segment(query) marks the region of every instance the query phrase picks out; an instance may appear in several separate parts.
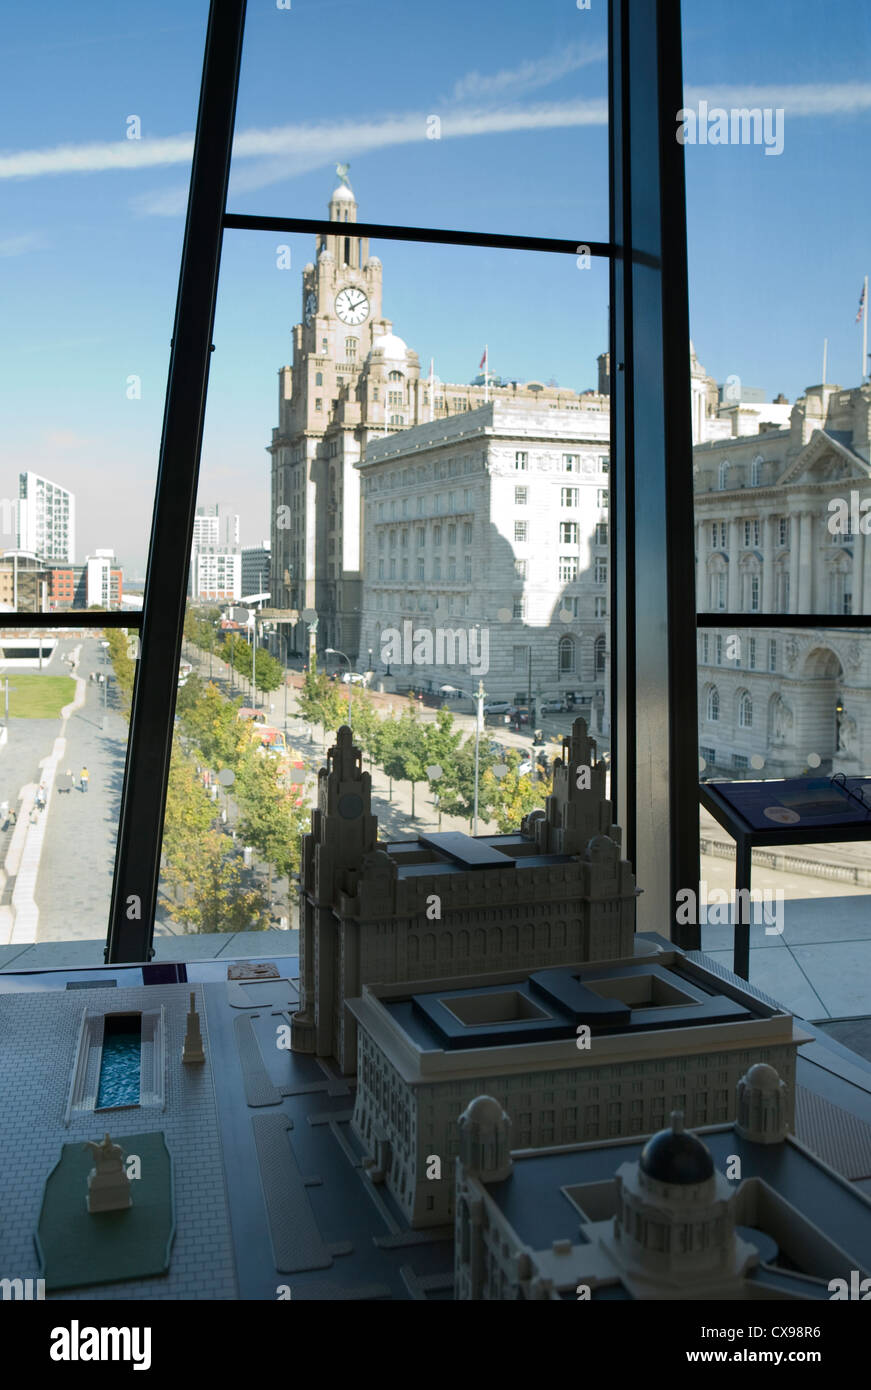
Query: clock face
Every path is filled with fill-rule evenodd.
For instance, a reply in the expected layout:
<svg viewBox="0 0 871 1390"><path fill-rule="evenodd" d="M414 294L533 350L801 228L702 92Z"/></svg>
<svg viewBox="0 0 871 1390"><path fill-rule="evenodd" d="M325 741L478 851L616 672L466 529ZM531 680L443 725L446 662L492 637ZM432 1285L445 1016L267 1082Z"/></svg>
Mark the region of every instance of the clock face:
<svg viewBox="0 0 871 1390"><path fill-rule="evenodd" d="M305 321L306 325L310 325L315 315L317 307L317 300L314 292L309 292L305 301Z"/></svg>
<svg viewBox="0 0 871 1390"><path fill-rule="evenodd" d="M343 323L350 325L361 325L369 315L369 300L363 291L353 286L349 286L341 290L336 297L335 306L337 315Z"/></svg>

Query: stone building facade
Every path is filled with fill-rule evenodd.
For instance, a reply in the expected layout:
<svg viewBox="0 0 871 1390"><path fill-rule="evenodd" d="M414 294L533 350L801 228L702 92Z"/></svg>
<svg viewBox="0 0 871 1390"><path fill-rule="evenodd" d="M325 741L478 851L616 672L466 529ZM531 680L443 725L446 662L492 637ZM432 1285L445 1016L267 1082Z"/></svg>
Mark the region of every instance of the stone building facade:
<svg viewBox="0 0 871 1390"><path fill-rule="evenodd" d="M708 773L769 777L795 776L810 768L859 774L871 764L871 640L866 632L826 628L826 614L868 614L871 628L871 512L860 508L871 499L871 384L850 390L832 386L813 386L794 404L788 428L700 444L694 449L697 595L698 610L771 615L771 626L701 629L698 636L700 753ZM777 625L777 613L819 614L819 627L794 632Z"/></svg>
<svg viewBox="0 0 871 1390"><path fill-rule="evenodd" d="M630 865L620 857L620 836L604 792L606 771L582 719L577 719L554 771L553 791L545 808L526 818L519 833L475 838L455 833L395 842L378 842L376 817L371 813L371 781L347 726L340 729L320 776L311 832L304 837L300 878L300 1008L291 1021L293 1049L336 1058L344 1072L353 1073L357 1059L357 1026L345 1002L360 995L365 984L410 981L632 956L634 935L636 888ZM577 776L579 767L588 768L589 776Z"/></svg>
<svg viewBox="0 0 871 1390"><path fill-rule="evenodd" d="M444 683L475 688L480 677L490 698L515 702L571 696L575 704L589 706L595 729L608 729L609 417L606 398L592 397L559 407L547 402L498 399L452 418L417 425L392 437L371 440L361 463L364 568L359 669L388 664L399 689L406 683L437 691ZM394 635L408 624L412 637L397 656ZM435 634L448 630L456 635L452 646L439 648ZM432 634L433 660L424 641L414 642L414 633Z"/></svg>
<svg viewBox="0 0 871 1390"><path fill-rule="evenodd" d="M551 387L536 382L446 384L421 365L418 355L397 335L383 312L383 267L378 257L369 254L368 238L352 236L359 208L347 180L333 190L328 216L336 231L317 236L315 261L306 265L302 274L301 320L293 329L293 362L279 371L279 420L268 449L272 460L272 606L318 615L317 644L355 655L360 649L363 571L360 466L370 441L469 412L490 399L518 401L544 408L598 411L604 440L608 435L608 397ZM291 640L297 653L306 651L306 628L300 621Z"/></svg>

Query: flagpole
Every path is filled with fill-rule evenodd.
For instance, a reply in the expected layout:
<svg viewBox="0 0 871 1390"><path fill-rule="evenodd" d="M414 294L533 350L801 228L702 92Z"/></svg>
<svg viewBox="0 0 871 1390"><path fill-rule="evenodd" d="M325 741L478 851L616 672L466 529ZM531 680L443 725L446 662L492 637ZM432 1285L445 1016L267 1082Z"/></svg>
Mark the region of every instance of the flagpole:
<svg viewBox="0 0 871 1390"><path fill-rule="evenodd" d="M863 299L864 303L863 326L862 357L862 364L860 378L860 385L864 382L867 370L868 351L867 346L868 302L868 276L866 275L864 279Z"/></svg>

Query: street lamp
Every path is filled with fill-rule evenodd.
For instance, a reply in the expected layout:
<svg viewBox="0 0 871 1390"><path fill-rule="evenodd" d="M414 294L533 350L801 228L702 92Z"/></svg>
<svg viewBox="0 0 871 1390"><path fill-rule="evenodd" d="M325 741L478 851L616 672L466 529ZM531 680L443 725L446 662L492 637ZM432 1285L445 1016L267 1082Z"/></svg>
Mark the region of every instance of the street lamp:
<svg viewBox="0 0 871 1390"><path fill-rule="evenodd" d="M348 727L352 727L351 721L352 715L352 683L350 679L351 671L351 664L350 659L344 652L329 647L325 649L325 654L334 655L341 657L348 663L349 682L348 683Z"/></svg>
<svg viewBox="0 0 871 1390"><path fill-rule="evenodd" d="M474 694L451 685L444 685L439 688L441 693L458 693L476 702L475 758L474 790L473 836L477 835L478 825L479 791L479 754L480 740L483 724L483 703L486 696L482 680L479 680L477 692Z"/></svg>

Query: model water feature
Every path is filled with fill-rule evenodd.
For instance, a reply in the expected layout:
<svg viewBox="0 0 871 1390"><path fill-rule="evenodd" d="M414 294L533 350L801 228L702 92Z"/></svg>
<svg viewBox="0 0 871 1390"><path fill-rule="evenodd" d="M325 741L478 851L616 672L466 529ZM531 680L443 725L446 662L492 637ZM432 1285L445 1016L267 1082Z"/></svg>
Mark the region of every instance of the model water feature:
<svg viewBox="0 0 871 1390"><path fill-rule="evenodd" d="M138 1105L140 1100L141 1046L141 1014L109 1015L104 1019L104 1035L97 1104L96 1109L104 1109Z"/></svg>

